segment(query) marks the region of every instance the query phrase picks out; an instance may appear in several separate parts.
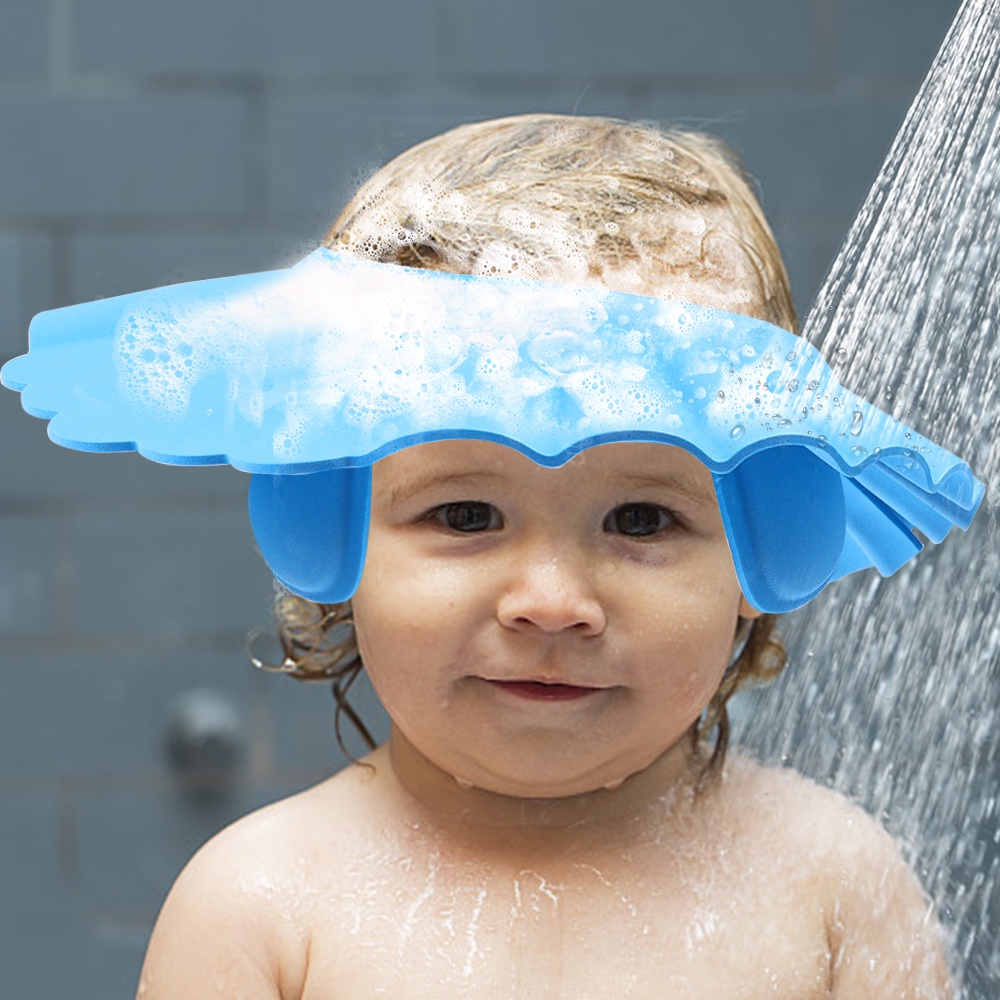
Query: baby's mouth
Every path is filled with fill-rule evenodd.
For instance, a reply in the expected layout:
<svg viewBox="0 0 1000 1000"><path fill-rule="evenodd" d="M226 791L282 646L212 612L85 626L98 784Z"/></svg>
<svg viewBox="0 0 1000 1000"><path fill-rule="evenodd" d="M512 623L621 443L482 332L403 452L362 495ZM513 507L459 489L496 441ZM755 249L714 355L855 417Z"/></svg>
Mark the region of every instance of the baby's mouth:
<svg viewBox="0 0 1000 1000"><path fill-rule="evenodd" d="M533 680L489 680L490 685L514 696L528 700L543 701L565 701L581 699L598 694L607 689L552 682Z"/></svg>

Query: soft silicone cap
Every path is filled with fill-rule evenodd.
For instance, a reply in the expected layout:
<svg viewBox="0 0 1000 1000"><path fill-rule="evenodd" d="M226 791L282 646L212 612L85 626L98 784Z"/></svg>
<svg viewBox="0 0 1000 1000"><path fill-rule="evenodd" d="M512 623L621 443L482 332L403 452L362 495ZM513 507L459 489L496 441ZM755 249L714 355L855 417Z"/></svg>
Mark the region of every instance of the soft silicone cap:
<svg viewBox="0 0 1000 1000"><path fill-rule="evenodd" d="M32 323L30 353L5 365L0 380L20 391L26 410L49 420L52 440L80 450L137 450L151 459L177 464L229 464L256 474L250 498L252 524L262 551L280 581L301 595L326 602L349 598L361 573L368 514L367 469L379 458L422 441L461 438L499 441L553 468L593 445L626 440L657 441L685 448L712 470L736 569L748 600L762 611L785 611L806 602L831 580L869 565L891 574L920 548L914 529L939 542L953 524L968 526L984 492L966 464L838 385L831 369L810 345L785 330L746 316L604 289L447 274L385 265L322 249L286 270L172 286L39 314Z"/></svg>
<svg viewBox="0 0 1000 1000"><path fill-rule="evenodd" d="M302 476L252 475L249 493L249 505L251 524L260 549L276 578L293 593L317 602L332 603L351 598L360 581L366 551L371 491L371 466L335 469Z"/></svg>

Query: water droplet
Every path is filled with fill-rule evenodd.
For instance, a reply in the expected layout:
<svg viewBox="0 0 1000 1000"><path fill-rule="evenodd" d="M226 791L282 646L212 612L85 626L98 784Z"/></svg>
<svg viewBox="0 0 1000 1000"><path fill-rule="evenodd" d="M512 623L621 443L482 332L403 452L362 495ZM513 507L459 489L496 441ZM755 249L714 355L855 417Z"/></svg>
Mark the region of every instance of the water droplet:
<svg viewBox="0 0 1000 1000"><path fill-rule="evenodd" d="M822 447L825 447L827 443L827 438L821 434L817 439L817 443Z"/></svg>
<svg viewBox="0 0 1000 1000"><path fill-rule="evenodd" d="M850 431L852 435L856 436L860 434L863 428L864 422L864 414L859 410L854 410L852 417L852 421Z"/></svg>
<svg viewBox="0 0 1000 1000"><path fill-rule="evenodd" d="M779 420L777 426L782 429L788 428L792 426L792 421L786 418Z"/></svg>
<svg viewBox="0 0 1000 1000"><path fill-rule="evenodd" d="M846 348L842 347L836 351L836 362L838 365L842 365L846 363L848 355Z"/></svg>
<svg viewBox="0 0 1000 1000"><path fill-rule="evenodd" d="M794 392L798 390L799 386L799 379L791 379L788 384L788 391Z"/></svg>
<svg viewBox="0 0 1000 1000"><path fill-rule="evenodd" d="M797 353L793 350L786 355L786 361L791 362L796 359Z"/></svg>
<svg viewBox="0 0 1000 1000"><path fill-rule="evenodd" d="M864 458L867 454L867 449L860 445L856 445L851 448L851 453L854 457L859 458Z"/></svg>
<svg viewBox="0 0 1000 1000"><path fill-rule="evenodd" d="M887 398L891 398L893 394L892 388L889 384L884 387L884 396Z"/></svg>
<svg viewBox="0 0 1000 1000"><path fill-rule="evenodd" d="M811 380L806 387L810 391L814 391L818 388L819 384L818 380Z"/></svg>
<svg viewBox="0 0 1000 1000"><path fill-rule="evenodd" d="M731 429L730 434L731 439L737 439L743 436L745 432L745 427L741 424L737 424Z"/></svg>
<svg viewBox="0 0 1000 1000"><path fill-rule="evenodd" d="M716 395L717 402L723 402L725 399L725 391L719 390Z"/></svg>

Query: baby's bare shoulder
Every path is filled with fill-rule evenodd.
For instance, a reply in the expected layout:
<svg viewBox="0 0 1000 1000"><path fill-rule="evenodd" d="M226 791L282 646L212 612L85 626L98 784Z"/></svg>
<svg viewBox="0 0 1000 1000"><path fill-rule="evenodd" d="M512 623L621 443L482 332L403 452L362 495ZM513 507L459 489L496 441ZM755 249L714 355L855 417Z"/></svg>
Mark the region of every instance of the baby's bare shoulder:
<svg viewBox="0 0 1000 1000"><path fill-rule="evenodd" d="M819 851L826 862L841 855L846 861L857 862L859 854L888 852L893 857L899 853L893 840L871 816L840 793L822 786L791 769L762 766L746 758L734 756L727 765L721 791L722 807L745 820L752 818L752 827L773 843L780 842L786 849L807 848L812 856L819 857Z"/></svg>
<svg viewBox="0 0 1000 1000"><path fill-rule="evenodd" d="M356 789L365 779L364 769L355 767L308 790L260 809L221 831L198 851L175 882L158 918L144 964L140 994L149 1000L178 996L196 996L206 980L225 983L224 993L250 1000L273 1000L299 996L306 972L314 903L325 895L338 870L336 860L350 854L349 839L358 835L359 804Z"/></svg>
<svg viewBox="0 0 1000 1000"><path fill-rule="evenodd" d="M272 803L241 818L215 836L199 853L214 863L245 854L259 855L270 863L299 866L319 850L328 861L332 845L356 834L360 827L369 827L375 820L370 815L378 798L375 768L366 764L356 764L308 789Z"/></svg>
<svg viewBox="0 0 1000 1000"><path fill-rule="evenodd" d="M897 843L872 816L844 796L789 769L765 767L737 756L727 767L720 791L720 805L727 819L760 857L770 857L776 868L797 870L801 877L810 879L816 892L844 892L848 886L867 887L876 872L881 882L890 876L908 883L914 882Z"/></svg>
<svg viewBox="0 0 1000 1000"><path fill-rule="evenodd" d="M870 815L840 794L819 785L790 770L766 768L737 757L727 769L719 798L732 823L738 824L756 864L761 864L773 884L798 884L803 904L823 910L837 998L900 996L917 996L944 1000L952 995L940 928L920 884L905 861L899 845Z"/></svg>

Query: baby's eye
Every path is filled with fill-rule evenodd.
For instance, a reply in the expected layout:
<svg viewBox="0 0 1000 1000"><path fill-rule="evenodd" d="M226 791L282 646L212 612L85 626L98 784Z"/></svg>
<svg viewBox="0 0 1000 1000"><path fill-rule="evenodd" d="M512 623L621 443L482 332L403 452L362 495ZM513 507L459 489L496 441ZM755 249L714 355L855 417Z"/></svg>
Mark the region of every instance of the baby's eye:
<svg viewBox="0 0 1000 1000"><path fill-rule="evenodd" d="M441 505L430 512L428 517L452 531L467 533L496 530L504 526L500 510L485 502L463 501Z"/></svg>
<svg viewBox="0 0 1000 1000"><path fill-rule="evenodd" d="M677 522L672 513L662 506L646 503L632 503L617 507L608 514L603 525L605 531L636 537L649 536L663 531Z"/></svg>

